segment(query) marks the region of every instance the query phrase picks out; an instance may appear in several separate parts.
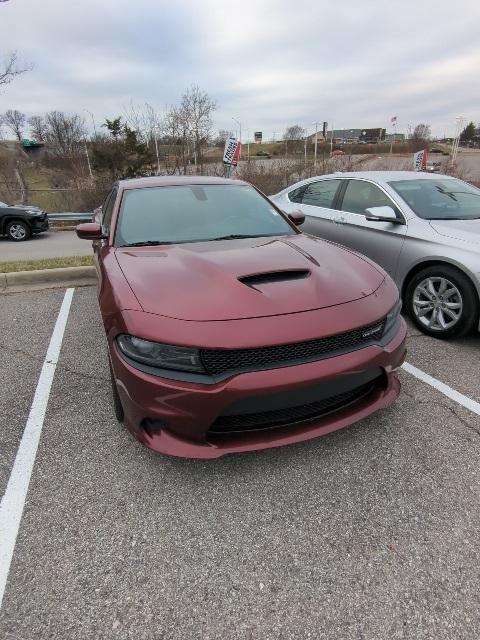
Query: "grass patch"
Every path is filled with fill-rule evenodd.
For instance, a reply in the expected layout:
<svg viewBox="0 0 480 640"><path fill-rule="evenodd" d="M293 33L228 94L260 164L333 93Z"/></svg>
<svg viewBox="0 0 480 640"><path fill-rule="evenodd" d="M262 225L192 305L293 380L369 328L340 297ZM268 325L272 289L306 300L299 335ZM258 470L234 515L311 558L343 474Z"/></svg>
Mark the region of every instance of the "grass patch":
<svg viewBox="0 0 480 640"><path fill-rule="evenodd" d="M6 273L11 272L27 271L68 267L93 266L93 256L72 256L74 257L55 258L51 258L36 260L26 260L18 261L0 262L0 272Z"/></svg>

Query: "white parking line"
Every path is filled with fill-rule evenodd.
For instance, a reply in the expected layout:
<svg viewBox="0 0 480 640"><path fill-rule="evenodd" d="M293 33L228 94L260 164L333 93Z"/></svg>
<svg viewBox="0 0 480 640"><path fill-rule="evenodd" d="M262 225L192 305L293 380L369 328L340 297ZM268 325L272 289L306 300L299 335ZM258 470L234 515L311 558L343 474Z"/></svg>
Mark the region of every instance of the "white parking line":
<svg viewBox="0 0 480 640"><path fill-rule="evenodd" d="M0 504L0 608L2 603L9 571L29 485L53 380L62 344L65 329L69 314L74 289L69 287L66 291L49 344L23 435L17 453L5 493Z"/></svg>
<svg viewBox="0 0 480 640"><path fill-rule="evenodd" d="M442 393L446 396L478 415L480 415L480 403L460 393L452 388L412 365L406 362L401 366L404 370L419 379L428 384Z"/></svg>

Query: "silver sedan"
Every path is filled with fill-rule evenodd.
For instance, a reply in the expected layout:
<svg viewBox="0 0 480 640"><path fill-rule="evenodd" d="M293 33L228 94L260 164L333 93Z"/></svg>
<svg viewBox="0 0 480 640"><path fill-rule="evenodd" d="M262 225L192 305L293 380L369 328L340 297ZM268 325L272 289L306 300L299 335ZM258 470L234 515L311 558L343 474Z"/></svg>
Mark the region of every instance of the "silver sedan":
<svg viewBox="0 0 480 640"><path fill-rule="evenodd" d="M313 178L294 184L270 198L285 212L301 211L305 216L304 231L349 247L365 255L383 267L396 282L404 302L404 306L417 326L427 334L441 338L465 335L474 328L479 328L480 290L480 190L460 180L444 175L404 171L373 171L330 174Z"/></svg>

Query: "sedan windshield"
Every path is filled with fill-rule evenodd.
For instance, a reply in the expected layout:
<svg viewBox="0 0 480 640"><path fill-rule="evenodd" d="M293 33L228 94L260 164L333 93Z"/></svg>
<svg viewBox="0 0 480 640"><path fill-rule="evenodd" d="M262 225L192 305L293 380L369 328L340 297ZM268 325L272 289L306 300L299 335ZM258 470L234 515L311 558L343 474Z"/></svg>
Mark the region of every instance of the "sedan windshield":
<svg viewBox="0 0 480 640"><path fill-rule="evenodd" d="M419 217L431 220L464 220L480 218L480 190L459 180L449 178L434 180L420 179L393 181L388 184L401 196Z"/></svg>
<svg viewBox="0 0 480 640"><path fill-rule="evenodd" d="M269 202L251 187L239 185L188 185L135 189L126 191L123 197L115 244L119 246L169 244L227 239L286 235L296 233L292 228Z"/></svg>

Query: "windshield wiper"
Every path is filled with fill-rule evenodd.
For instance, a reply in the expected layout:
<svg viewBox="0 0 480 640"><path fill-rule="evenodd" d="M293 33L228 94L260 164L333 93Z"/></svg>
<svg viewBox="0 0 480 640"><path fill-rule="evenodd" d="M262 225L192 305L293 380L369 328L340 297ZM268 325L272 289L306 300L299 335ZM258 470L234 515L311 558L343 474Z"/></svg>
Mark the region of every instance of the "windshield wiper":
<svg viewBox="0 0 480 640"><path fill-rule="evenodd" d="M231 234L229 235L213 238L210 240L215 241L233 239L259 238L262 237L272 237L281 234L263 234L259 235L243 234Z"/></svg>
<svg viewBox="0 0 480 640"><path fill-rule="evenodd" d="M143 241L121 245L123 247L147 246L156 246L163 245L176 244L173 242L164 241L160 241L146 240L148 241Z"/></svg>

